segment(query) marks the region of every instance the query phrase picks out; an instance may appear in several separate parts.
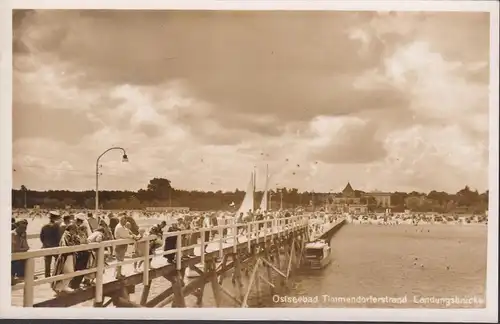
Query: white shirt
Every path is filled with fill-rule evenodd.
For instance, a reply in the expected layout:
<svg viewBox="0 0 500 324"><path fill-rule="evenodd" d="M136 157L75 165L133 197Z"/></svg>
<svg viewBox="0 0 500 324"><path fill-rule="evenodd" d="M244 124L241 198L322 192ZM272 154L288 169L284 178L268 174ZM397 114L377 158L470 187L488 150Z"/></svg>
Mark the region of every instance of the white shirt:
<svg viewBox="0 0 500 324"><path fill-rule="evenodd" d="M203 222L203 226L204 228L208 228L211 227L211 221L210 223L211 219L209 217L205 217Z"/></svg>
<svg viewBox="0 0 500 324"><path fill-rule="evenodd" d="M116 239L123 239L132 238L132 236L129 230L130 229L128 229L120 224L118 224L115 229L115 233L114 234Z"/></svg>

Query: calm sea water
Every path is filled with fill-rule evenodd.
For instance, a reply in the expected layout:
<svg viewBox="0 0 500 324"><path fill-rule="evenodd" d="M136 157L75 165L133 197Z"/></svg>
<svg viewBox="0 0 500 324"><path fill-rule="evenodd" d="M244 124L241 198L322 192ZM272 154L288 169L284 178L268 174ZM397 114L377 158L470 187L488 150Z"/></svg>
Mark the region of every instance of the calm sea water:
<svg viewBox="0 0 500 324"><path fill-rule="evenodd" d="M443 308L448 307L485 307L481 300L485 298L487 249L487 227L483 225L464 226L432 225L414 226L408 225L396 226L348 225L342 228L331 241L334 261L322 271L299 274L294 279L293 287L282 295L301 297L307 302L292 301L278 302L268 301L267 306L274 307L399 307L403 308L418 307ZM439 297L457 297L463 300L455 300L455 304L437 304ZM392 297L400 299L371 302L356 297ZM476 300L471 304L462 299L476 296ZM419 297L437 297L425 300ZM354 297L349 300L342 297ZM313 298L318 296L317 301Z"/></svg>

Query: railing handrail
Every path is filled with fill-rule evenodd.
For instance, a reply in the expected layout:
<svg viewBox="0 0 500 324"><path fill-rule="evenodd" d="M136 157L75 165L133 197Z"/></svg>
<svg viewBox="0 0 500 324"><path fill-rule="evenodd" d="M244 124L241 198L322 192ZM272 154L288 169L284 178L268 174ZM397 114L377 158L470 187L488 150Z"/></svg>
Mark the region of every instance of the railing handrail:
<svg viewBox="0 0 500 324"><path fill-rule="evenodd" d="M202 229L206 230L211 229L209 230L219 229L220 226L230 227L234 225L242 225L240 226L246 225L250 223L256 223L256 224L273 221L274 220L281 220L299 218L309 218L312 216L308 215L302 215L298 216L293 216L285 218L286 217L279 217L267 218L263 220L241 223L232 223L224 225L219 225L215 227L206 228L202 227L196 229ZM34 239L39 238L40 234L38 233L28 233L26 234L29 240L30 239ZM184 232L193 231L191 230L185 230L180 234L190 234L188 233L184 233ZM234 218L227 218L226 221L230 221L234 220ZM176 233L179 232L178 230Z"/></svg>
<svg viewBox="0 0 500 324"><path fill-rule="evenodd" d="M101 247L109 247L119 245L131 244L154 240L158 239L156 235L148 235L138 240L132 239L122 239L108 240L97 243L89 243L65 247L44 248L22 252L11 253L11 260L14 261L47 256L52 255L57 255L97 249ZM236 223L216 226L207 228L205 227L195 229L179 231L167 232L163 233L163 238L172 237L197 233L203 234L208 231L217 231L229 228L257 225L267 223L271 223L276 220L283 222L287 220L308 219L309 217L305 215L301 215L299 216L294 216L283 218L275 218L258 221L255 221L243 223Z"/></svg>
<svg viewBox="0 0 500 324"><path fill-rule="evenodd" d="M232 247L234 253L238 251L239 239L239 228L246 228L245 236L247 240L248 251L250 251L253 243L261 243L262 238L266 242L269 238L279 237L293 231L309 228L309 218L305 214L284 218L269 219L244 223L236 223L208 228L201 228L197 230L191 230L168 232L164 237L171 237L176 236L176 248L158 253L150 250L150 241L157 238L156 235L148 235L138 240L130 239L124 239L85 244L68 247L57 247L12 254L12 260L21 260L26 259L24 264L25 274L24 282L12 286L11 290L23 289L23 307L32 307L34 303L34 287L43 284L70 279L77 276L91 274L95 274L95 292L94 299L97 304L102 304L104 295L103 289L104 281L104 273L107 268L120 267L127 264L143 261L142 280L145 286L150 281L150 262L153 256L163 256L175 254L175 266L177 270L181 270L184 263L183 257L186 250L201 247L200 253L201 263L204 264L208 243L218 243L218 249L212 252L218 251L219 258L222 258L228 238L233 238ZM41 279L35 278L35 266L34 259L49 255L71 253L86 250L92 250L96 251L97 264L91 268L70 273L64 273ZM141 256L108 265L105 264L105 247L135 243L136 242L146 242L141 248L142 252ZM205 235L200 235L200 243L191 244L182 240L183 234L202 233L207 231L213 232L217 231L218 235L217 239L205 241ZM222 231L226 228L232 228L231 235L224 236ZM271 222L272 227L257 225Z"/></svg>

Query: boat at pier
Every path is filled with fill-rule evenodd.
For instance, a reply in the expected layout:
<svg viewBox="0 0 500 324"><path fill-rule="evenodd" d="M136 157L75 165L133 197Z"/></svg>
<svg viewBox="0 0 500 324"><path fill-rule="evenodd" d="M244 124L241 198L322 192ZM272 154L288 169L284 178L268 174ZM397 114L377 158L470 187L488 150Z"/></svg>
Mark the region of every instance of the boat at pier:
<svg viewBox="0 0 500 324"><path fill-rule="evenodd" d="M328 265L331 261L331 248L325 240L320 239L313 242L307 243L305 246L304 264L303 265L307 268L315 270L322 269Z"/></svg>

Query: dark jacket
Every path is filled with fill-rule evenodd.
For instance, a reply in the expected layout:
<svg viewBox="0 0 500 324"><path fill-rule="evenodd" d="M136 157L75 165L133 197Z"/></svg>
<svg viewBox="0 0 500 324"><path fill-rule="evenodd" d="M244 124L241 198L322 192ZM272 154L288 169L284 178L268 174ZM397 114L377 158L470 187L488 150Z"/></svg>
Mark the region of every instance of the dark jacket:
<svg viewBox="0 0 500 324"><path fill-rule="evenodd" d="M61 236L60 228L59 224L55 223L48 223L42 227L40 234L40 239L42 243L42 248L47 248L58 247Z"/></svg>
<svg viewBox="0 0 500 324"><path fill-rule="evenodd" d="M112 234L113 232L113 236L116 228L116 227L119 223L119 219L115 217L111 217L109 220L109 227L111 231Z"/></svg>

